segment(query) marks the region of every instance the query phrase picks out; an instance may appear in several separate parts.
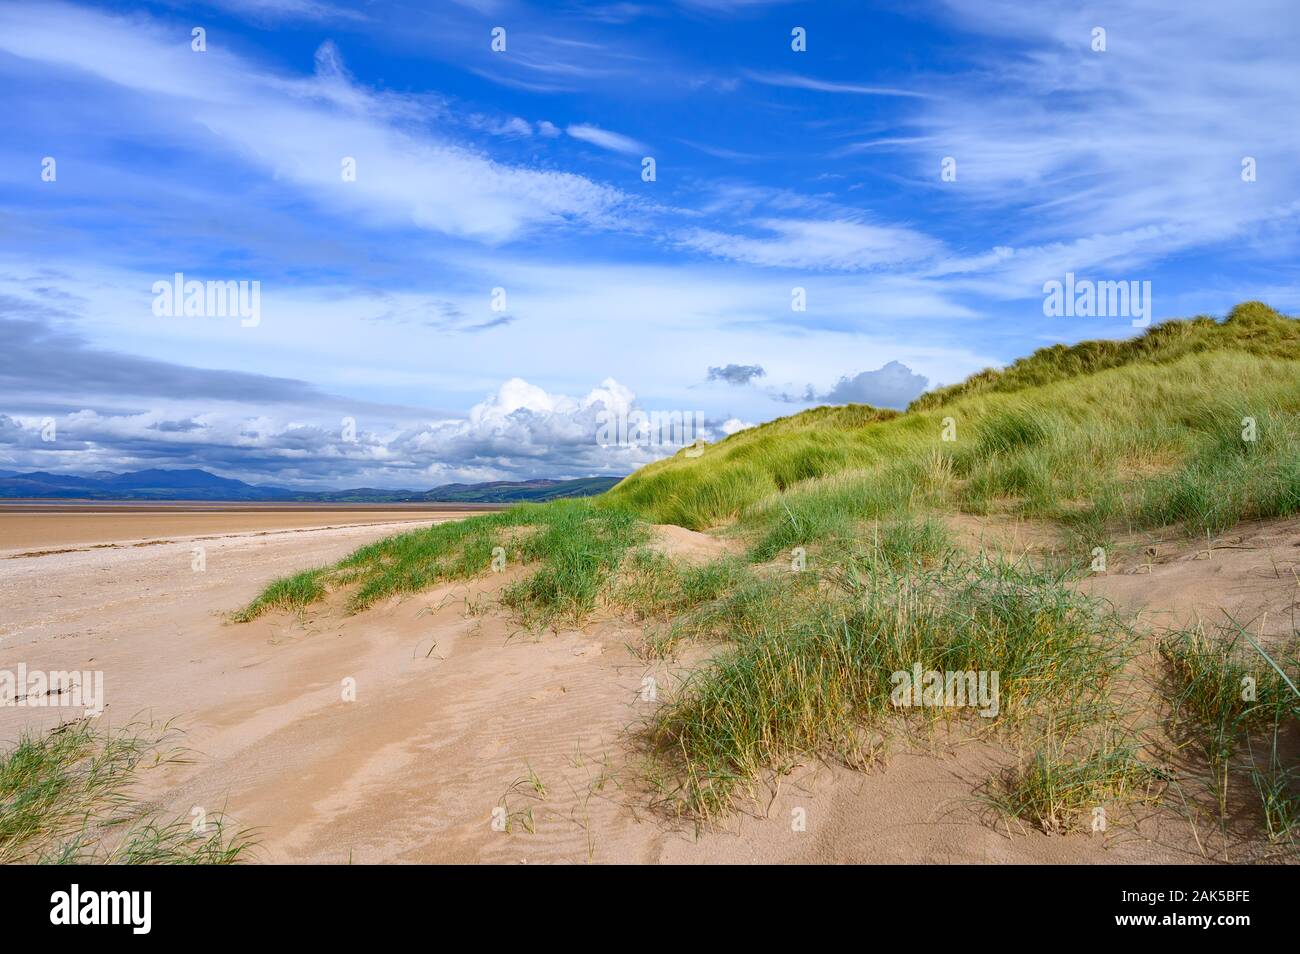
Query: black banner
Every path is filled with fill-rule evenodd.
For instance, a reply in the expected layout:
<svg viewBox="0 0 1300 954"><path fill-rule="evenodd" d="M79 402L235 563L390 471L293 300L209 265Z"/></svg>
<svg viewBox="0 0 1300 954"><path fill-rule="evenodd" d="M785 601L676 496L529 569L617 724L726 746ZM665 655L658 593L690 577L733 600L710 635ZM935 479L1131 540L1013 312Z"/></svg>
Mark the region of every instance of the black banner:
<svg viewBox="0 0 1300 954"><path fill-rule="evenodd" d="M497 923L505 912L532 911L519 930L543 935L567 913L579 913L585 927L594 920L637 927L678 913L664 908L688 897L695 900L680 916L697 917L701 893L719 884L715 876L693 888L694 871L627 873L570 871L526 872L451 870L447 868L250 866L218 868L97 868L17 867L0 870L0 908L12 939L75 933L83 938L92 933L128 940L202 940L244 925L260 939L341 940L353 935L372 939L390 929L427 931L431 922L454 919L459 925ZM853 911L858 930L914 930L931 923L951 942L954 931L1051 929L1071 938L1127 934L1177 936L1198 933L1230 942L1243 931L1294 928L1294 870L1287 867L935 867L867 867L854 871L730 871L719 903L745 890L762 891L770 911L800 923L819 913ZM563 892L552 909L538 907L538 892ZM647 898L641 876L661 880L661 889ZM727 932L745 933L732 913ZM745 882L756 875L763 881L748 890Z"/></svg>

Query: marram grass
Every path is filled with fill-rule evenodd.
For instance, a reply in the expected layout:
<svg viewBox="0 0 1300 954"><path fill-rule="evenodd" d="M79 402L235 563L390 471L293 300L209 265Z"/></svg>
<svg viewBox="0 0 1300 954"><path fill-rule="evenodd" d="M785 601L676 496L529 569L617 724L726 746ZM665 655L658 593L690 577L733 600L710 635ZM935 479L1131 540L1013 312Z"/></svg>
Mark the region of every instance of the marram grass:
<svg viewBox="0 0 1300 954"><path fill-rule="evenodd" d="M589 500L567 500L541 505L521 505L507 511L436 524L403 533L363 546L331 567L313 569L273 581L256 599L231 617L241 623L276 609L301 611L336 590L346 594L346 611L357 612L391 597L417 593L441 583L472 578L492 571L495 559L499 568L529 566L529 575L505 589L501 600L531 624L540 625L563 620L578 622L595 609L605 587L628 551L648 539L648 526L627 511L594 507Z"/></svg>
<svg viewBox="0 0 1300 954"><path fill-rule="evenodd" d="M1027 821L1046 833L1105 831L1110 823L1106 815L1117 807L1156 802L1170 776L1142 760L1137 744L1109 727L1096 740L1081 740L1067 746L1050 739L1035 750L1024 762L995 781L986 799L1005 816Z"/></svg>
<svg viewBox="0 0 1300 954"><path fill-rule="evenodd" d="M137 724L114 730L97 728L90 720L78 720L44 732L27 732L7 751L0 754L0 863L117 864L225 864L239 861L253 846L248 831L230 832L219 815L209 818L205 830L194 831L190 818L164 820L135 794L135 786L142 771L165 762L182 760L169 727Z"/></svg>
<svg viewBox="0 0 1300 954"><path fill-rule="evenodd" d="M1029 730L1044 719L1073 726L1093 723L1109 715L1106 692L1124 660L1123 629L1102 606L1069 591L1060 580L1027 567L987 561L952 561L930 569L894 569L877 554L867 554L865 562L841 567L834 592L823 592L811 608L788 603L782 584L771 583L772 610L764 618L765 625L688 677L656 715L650 736L662 758L675 765L678 784L664 791L669 803L684 813L707 818L727 812L738 798L752 795L764 772L818 756L838 758L853 764L864 760L863 732L878 732L896 715L965 720L978 730L998 724ZM994 720L966 709L900 708L893 703L894 674L919 666L924 670L998 674L998 698Z"/></svg>
<svg viewBox="0 0 1300 954"><path fill-rule="evenodd" d="M1300 766L1289 764L1283 755L1300 735L1300 694L1295 687L1300 678L1300 643L1269 655L1255 645L1244 628L1232 621L1213 627L1200 626L1167 634L1158 648L1166 667L1165 689L1170 705L1170 727L1176 738L1191 743L1205 764L1221 818L1228 816L1231 793L1251 787L1258 797L1260 819L1271 840L1294 843L1300 832Z"/></svg>

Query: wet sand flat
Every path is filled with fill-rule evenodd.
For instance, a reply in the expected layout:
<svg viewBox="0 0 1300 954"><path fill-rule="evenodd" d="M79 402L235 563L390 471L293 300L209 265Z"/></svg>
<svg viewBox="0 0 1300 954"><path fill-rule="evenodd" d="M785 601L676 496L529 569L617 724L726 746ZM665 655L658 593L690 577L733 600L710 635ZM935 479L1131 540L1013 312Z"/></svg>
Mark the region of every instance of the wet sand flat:
<svg viewBox="0 0 1300 954"><path fill-rule="evenodd" d="M453 519L498 508L488 507L466 508L458 505L382 506L348 505L339 507L189 503L72 504L58 501L20 504L0 503L0 558L32 552L114 545L139 545L179 539L238 533L276 532L351 526L371 526L408 523L416 525Z"/></svg>

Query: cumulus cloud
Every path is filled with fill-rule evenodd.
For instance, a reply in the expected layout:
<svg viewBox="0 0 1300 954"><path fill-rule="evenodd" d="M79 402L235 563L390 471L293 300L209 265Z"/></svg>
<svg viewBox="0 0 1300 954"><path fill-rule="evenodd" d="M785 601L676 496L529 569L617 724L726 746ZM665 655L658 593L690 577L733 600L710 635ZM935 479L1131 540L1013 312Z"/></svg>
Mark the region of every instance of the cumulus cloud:
<svg viewBox="0 0 1300 954"><path fill-rule="evenodd" d="M756 378L765 376L765 371L760 365L750 365L728 364L724 366L714 366L709 368L707 377L708 381L724 381L732 385L739 386L748 384Z"/></svg>
<svg viewBox="0 0 1300 954"><path fill-rule="evenodd" d="M915 373L905 365L894 360L873 371L862 372L852 377L842 377L821 399L834 404L852 403L864 403L876 406L901 408L922 393L929 384L927 377Z"/></svg>
<svg viewBox="0 0 1300 954"><path fill-rule="evenodd" d="M630 441L624 446L602 446L598 440L603 415L625 417L641 409L632 390L610 378L580 397L553 393L519 378L510 378L459 418L345 398L299 380L243 372L199 368L97 348L72 330L68 314L38 300L6 295L0 307L0 468L84 473L163 467L199 467L252 482L312 487L367 486L421 488L447 482L599 474L621 475L680 448ZM418 302L407 312L399 308L385 320L423 320L464 325L464 318L448 303ZM41 439L47 420L54 422L54 440ZM726 430L699 435L711 440Z"/></svg>
<svg viewBox="0 0 1300 954"><path fill-rule="evenodd" d="M552 393L521 378L512 378L472 408L464 420L445 421L414 429L392 442L389 450L416 460L430 458L456 460L474 466L498 466L517 476L554 472L562 467L577 473L625 473L677 451L696 436L713 441L744 425L733 421L705 425L701 434L692 433L676 444L631 437L624 444L605 442L613 422L635 420L635 414L677 414L695 424L695 412L643 407L630 389L610 377L581 397Z"/></svg>
<svg viewBox="0 0 1300 954"><path fill-rule="evenodd" d="M197 467L256 483L313 488L363 486L421 489L449 482L624 474L680 449L680 445L636 440L602 444L602 427L655 409L641 407L632 390L610 378L581 396L552 393L519 377L507 380L461 417L423 418L407 409L388 408L326 395L301 382L244 373L196 369L93 349L72 335L43 332L35 323L9 320L0 329L16 347L0 356L0 450L0 465L6 469L88 473L103 470ZM747 425L733 418L687 436L715 440ZM46 406L33 385L47 373L54 392ZM42 428L52 419L55 440L42 440ZM129 407L132 396L153 406L146 411ZM352 419L355 429L345 427L342 415Z"/></svg>
<svg viewBox="0 0 1300 954"><path fill-rule="evenodd" d="M734 417L726 420L719 425L719 429L723 435L728 436L756 426L754 422L746 422Z"/></svg>
<svg viewBox="0 0 1300 954"><path fill-rule="evenodd" d="M852 376L843 376L827 391L819 392L810 384L801 395L779 394L777 399L792 403L816 403L837 404L862 403L885 408L903 408L924 391L930 382L925 376L915 373L906 365L894 360L873 371L865 371Z"/></svg>

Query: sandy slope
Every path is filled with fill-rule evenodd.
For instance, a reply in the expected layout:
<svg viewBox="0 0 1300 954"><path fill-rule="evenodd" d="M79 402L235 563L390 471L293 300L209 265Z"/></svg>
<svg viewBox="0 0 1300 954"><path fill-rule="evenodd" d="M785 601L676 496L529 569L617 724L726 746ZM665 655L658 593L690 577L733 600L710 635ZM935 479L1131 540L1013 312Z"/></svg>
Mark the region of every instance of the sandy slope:
<svg viewBox="0 0 1300 954"><path fill-rule="evenodd" d="M1297 609L1300 605L1300 521L1294 519L1241 525L1211 541L1187 541L1157 542L1125 558L1105 576L1095 577L1089 587L1122 609L1141 614L1142 619L1156 627L1194 625L1199 619L1207 624L1219 624L1234 620L1270 644L1297 632Z"/></svg>
<svg viewBox="0 0 1300 954"><path fill-rule="evenodd" d="M105 670L108 721L119 725L143 712L184 725L198 761L152 772L149 792L174 815L223 809L239 823L260 828L259 858L278 861L707 862L751 861L1051 862L1188 861L1201 858L1188 823L1168 811L1102 835L1059 837L1008 831L980 807L977 789L1009 756L981 743L892 754L887 767L865 774L817 764L784 779L763 812L738 815L726 831L701 834L652 813L635 779L635 728L654 708L641 692L648 676L670 686L674 672L644 664L628 647L641 633L623 622L605 621L577 631L530 635L478 607L510 574L441 588L351 617L324 611L303 622L283 614L245 625L227 624L222 613L246 602L273 576L329 561L401 525L317 529L265 535L232 532L207 541L207 570L192 572L189 540L0 560L0 666ZM1148 598L1177 607L1241 594L1276 608L1295 599L1295 580L1258 572L1272 560L1294 559L1300 531L1289 525L1272 529L1253 551L1158 563L1135 584L1123 572L1094 584L1135 605ZM68 713L55 709L0 709L0 738L13 739L22 726L52 724ZM717 541L675 528L661 535L660 547L700 557L718 553ZM492 815L500 807L511 819L511 832L493 831ZM356 701L343 701L343 680L356 680ZM806 820L805 830L795 830L796 809ZM525 780L532 772L545 792Z"/></svg>

